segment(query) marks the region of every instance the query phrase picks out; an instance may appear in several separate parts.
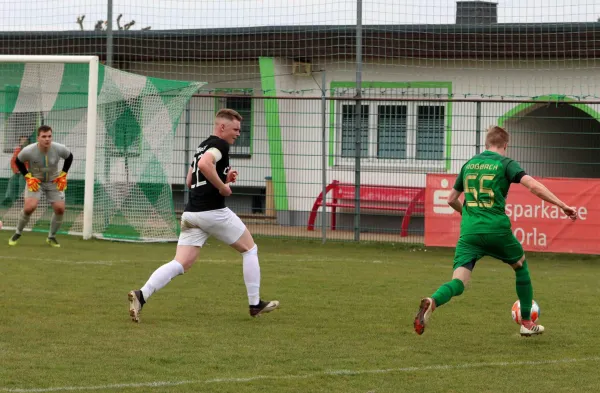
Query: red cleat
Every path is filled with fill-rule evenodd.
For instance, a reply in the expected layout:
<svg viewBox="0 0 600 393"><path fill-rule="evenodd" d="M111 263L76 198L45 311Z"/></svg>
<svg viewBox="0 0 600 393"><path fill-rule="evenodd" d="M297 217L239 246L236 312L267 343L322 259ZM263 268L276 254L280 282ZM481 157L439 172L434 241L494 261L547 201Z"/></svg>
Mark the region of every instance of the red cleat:
<svg viewBox="0 0 600 393"><path fill-rule="evenodd" d="M422 335L424 331L432 312L435 308L435 301L431 298L423 298L421 301L419 310L415 317L414 322L414 330L418 335Z"/></svg>

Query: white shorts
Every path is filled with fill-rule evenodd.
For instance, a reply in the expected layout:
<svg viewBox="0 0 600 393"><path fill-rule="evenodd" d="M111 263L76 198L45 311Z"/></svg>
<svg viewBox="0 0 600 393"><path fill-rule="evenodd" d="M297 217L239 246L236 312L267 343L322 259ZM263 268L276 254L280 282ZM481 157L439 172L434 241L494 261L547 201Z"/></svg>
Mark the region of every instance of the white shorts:
<svg viewBox="0 0 600 393"><path fill-rule="evenodd" d="M24 198L34 198L40 200L42 191L44 193L48 202L51 203L65 201L65 195L64 191L58 191L56 184L51 182L41 182L39 185L39 190L36 192L29 191L28 187L26 185L25 188Z"/></svg>
<svg viewBox="0 0 600 393"><path fill-rule="evenodd" d="M245 225L237 215L228 208L198 212L183 212L181 219L181 231L177 245L196 246L202 247L210 235L216 238L229 245L233 244L242 236L246 229Z"/></svg>

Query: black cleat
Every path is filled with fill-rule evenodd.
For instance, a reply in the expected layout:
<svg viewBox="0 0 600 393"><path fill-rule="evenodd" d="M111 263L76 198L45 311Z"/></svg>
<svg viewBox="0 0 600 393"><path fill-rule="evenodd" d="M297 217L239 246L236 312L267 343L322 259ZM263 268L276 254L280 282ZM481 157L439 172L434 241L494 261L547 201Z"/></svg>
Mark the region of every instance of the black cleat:
<svg viewBox="0 0 600 393"><path fill-rule="evenodd" d="M258 304L256 305L250 305L249 308L250 315L253 317L259 316L261 314L270 312L278 308L279 306L279 301L275 300L266 302L267 301L260 300Z"/></svg>

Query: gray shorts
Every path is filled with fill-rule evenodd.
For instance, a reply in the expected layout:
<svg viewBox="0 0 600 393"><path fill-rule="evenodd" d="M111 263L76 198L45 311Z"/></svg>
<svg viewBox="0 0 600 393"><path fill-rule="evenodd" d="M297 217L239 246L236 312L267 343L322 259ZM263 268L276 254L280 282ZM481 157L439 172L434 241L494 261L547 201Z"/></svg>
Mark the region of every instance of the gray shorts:
<svg viewBox="0 0 600 393"><path fill-rule="evenodd" d="M37 192L30 192L26 185L24 196L26 198L35 198L39 200L43 191L49 203L65 201L65 195L64 191L58 191L56 183L48 182L42 182L38 185L40 186Z"/></svg>

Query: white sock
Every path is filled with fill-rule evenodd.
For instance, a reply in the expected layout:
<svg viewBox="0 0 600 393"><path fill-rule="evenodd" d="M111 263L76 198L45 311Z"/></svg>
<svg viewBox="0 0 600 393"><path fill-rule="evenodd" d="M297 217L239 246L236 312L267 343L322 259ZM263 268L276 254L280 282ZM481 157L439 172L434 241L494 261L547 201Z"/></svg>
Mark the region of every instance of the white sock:
<svg viewBox="0 0 600 393"><path fill-rule="evenodd" d="M161 266L155 270L141 290L145 301L147 301L152 294L165 286L175 277L184 273L184 267L178 262L172 259L172 261Z"/></svg>
<svg viewBox="0 0 600 393"><path fill-rule="evenodd" d="M257 253L257 247L256 244L253 248L246 252L242 253L243 259L243 274L248 296L249 305L257 305L260 300L259 290L260 288L260 268Z"/></svg>

